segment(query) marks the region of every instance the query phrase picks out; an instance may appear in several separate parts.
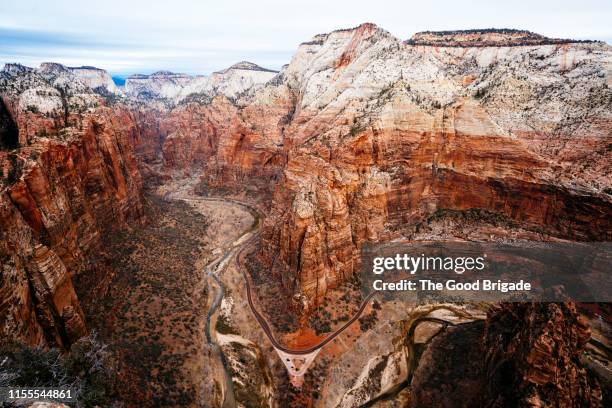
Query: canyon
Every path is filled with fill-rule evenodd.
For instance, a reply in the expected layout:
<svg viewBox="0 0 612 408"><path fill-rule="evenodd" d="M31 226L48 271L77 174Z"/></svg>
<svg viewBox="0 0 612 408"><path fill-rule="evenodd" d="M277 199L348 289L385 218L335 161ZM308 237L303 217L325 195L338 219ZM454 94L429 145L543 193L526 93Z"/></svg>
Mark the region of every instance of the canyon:
<svg viewBox="0 0 612 408"><path fill-rule="evenodd" d="M133 276L147 280L143 271L156 270L154 255L132 253L115 266L113 254L134 240L142 250L153 227L161 249L170 230L190 237L187 288L180 289L181 300L202 313L191 326L201 328L214 291L194 270L214 260L224 240L236 239L247 225L249 215L227 200L226 206L199 203L184 208L175 202L199 195L246 201L264 216L243 267L252 275L257 307L268 317L275 337L292 349L307 349L347 320L362 300L354 289L362 246L375 241L452 239L486 241L537 240L609 241L612 236L612 48L605 43L548 38L519 30L480 30L418 33L408 40L400 40L378 26L370 23L317 36L300 45L289 63L278 73L244 61L205 77L166 72L129 76L124 87L116 86L107 72L93 67L73 68L47 62L36 69L8 63L0 73L0 257L2 264L0 315L2 337L36 346L67 348L95 328L117 343L121 333L104 319L115 312L130 284L126 265L139 264ZM229 263L219 278L226 292L213 320L226 367L214 358L201 334L190 334L199 351L181 343L181 389L198 389L190 406L221 406L229 391L220 379L221 370L233 378L234 396L242 405L317 406L394 406L392 401L404 401L405 406L451 406L527 404L534 406L605 406L607 379L595 374L581 355L593 348L592 335L607 349L606 328L592 332L574 303L543 305L506 304L484 308L368 303L359 321L321 351L299 388L288 382L284 368L246 305L240 264ZM452 403L445 392L452 382L473 400ZM519 392L515 397L501 392L508 377ZM143 389L133 398L151 402L155 391ZM171 254L164 254L164 268L183 264ZM187 393L178 393L162 405L178 406ZM244 372L259 372L260 381L249 382ZM204 219L190 231L188 217ZM102 309L96 298L105 298L112 307ZM475 358L451 357L453 349ZM160 282L171 286L173 278L164 275ZM229 229L223 218L236 220ZM130 236L116 244L113 237Z"/></svg>

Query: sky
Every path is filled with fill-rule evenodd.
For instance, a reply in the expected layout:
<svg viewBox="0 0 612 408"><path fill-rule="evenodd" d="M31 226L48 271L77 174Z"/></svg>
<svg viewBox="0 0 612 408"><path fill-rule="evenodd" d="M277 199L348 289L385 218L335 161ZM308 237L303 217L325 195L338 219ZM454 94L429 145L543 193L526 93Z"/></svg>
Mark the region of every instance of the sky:
<svg viewBox="0 0 612 408"><path fill-rule="evenodd" d="M225 68L240 60L247 60L268 68L277 69L289 62L298 45L317 34L356 26L364 22L373 22L401 39L408 39L416 32L428 30L446 30L480 28L510 28L525 29L552 37L603 40L612 45L612 0L546 0L480 1L458 0L439 1L431 0L410 1L406 0L310 0L306 1L252 0L109 0L90 2L83 0L0 0L0 63L17 62L34 67L47 60L71 66L91 65L103 68L118 76L164 70L194 74L205 74Z"/></svg>

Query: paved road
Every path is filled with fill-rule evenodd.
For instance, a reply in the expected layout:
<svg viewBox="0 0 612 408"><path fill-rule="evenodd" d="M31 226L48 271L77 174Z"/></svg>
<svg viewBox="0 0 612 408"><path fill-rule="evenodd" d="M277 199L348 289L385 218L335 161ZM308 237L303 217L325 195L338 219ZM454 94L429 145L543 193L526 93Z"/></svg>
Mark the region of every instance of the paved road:
<svg viewBox="0 0 612 408"><path fill-rule="evenodd" d="M261 211L253 205L239 200L217 197L179 197L185 201L213 201L230 202L241 206L247 209L253 216L255 220L251 228L242 234L240 238L232 243L218 259L223 259L230 255L234 250L238 249L237 255L233 258L236 266L241 272L244 278L247 292L247 299L251 311L268 338L275 348L289 354L298 355L305 355L310 354L320 349L332 341L345 330L358 320L365 309L368 303L376 293L371 293L362 301L358 310L352 318L339 328L325 337L322 341L315 345L306 349L291 349L281 344L275 337L266 318L258 312L253 300L252 289L250 277L244 265L244 259L246 252L254 243L259 237L259 230L263 216ZM251 233L251 237L243 241L243 239Z"/></svg>
<svg viewBox="0 0 612 408"><path fill-rule="evenodd" d="M258 231L263 217L261 211L250 204L241 201L229 199L206 198L209 200L219 200L228 201L242 206L248 209L256 219L253 230L253 234L249 239L242 243L241 247L234 259L236 266L241 272L244 278L247 294L247 298L250 309L262 329L274 347L286 353L296 355L303 355L310 354L320 349L332 341L359 318L365 309L368 303L376 293L371 293L364 299L355 315L339 328L325 337L322 341L315 345L306 349L291 349L281 344L275 337L266 318L258 312L253 300L252 287L250 277L244 265L244 259L246 252L254 243L259 237Z"/></svg>
<svg viewBox="0 0 612 408"><path fill-rule="evenodd" d="M332 341L346 329L352 325L362 314L371 298L376 294L374 292L369 294L362 302L356 314L341 327L335 331L326 336L322 341L315 345L306 349L294 349L288 348L279 343L275 338L266 319L258 311L254 304L252 297L250 277L243 266L243 259L245 251L252 242L258 235L254 235L239 252L235 259L237 267L240 269L244 277L247 291L247 299L251 310L260 325L273 345L278 349L286 353L300 355L309 354L323 347L327 344Z"/></svg>

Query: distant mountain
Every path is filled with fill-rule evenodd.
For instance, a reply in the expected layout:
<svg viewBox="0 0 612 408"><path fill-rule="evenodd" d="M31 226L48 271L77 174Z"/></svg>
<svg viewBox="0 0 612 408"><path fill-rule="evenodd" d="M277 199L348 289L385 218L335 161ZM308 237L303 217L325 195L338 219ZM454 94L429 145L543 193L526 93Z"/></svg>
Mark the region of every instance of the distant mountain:
<svg viewBox="0 0 612 408"><path fill-rule="evenodd" d="M246 61L241 61L224 70L215 72L210 75L197 75L193 76L186 74L167 71L158 71L150 75L136 74L132 75L126 79L125 88L127 96L147 101L154 99L162 100L172 103L177 103L186 99L193 100L200 100L209 98L217 94L222 94L228 97L232 98L251 87L265 83L274 77L278 72L264 68Z"/></svg>
<svg viewBox="0 0 612 408"><path fill-rule="evenodd" d="M36 69L8 63L0 74L0 338L68 350L92 328L109 337L122 374L118 378L128 406L221 406L229 388L217 381L223 361L227 361L238 406L317 406L352 407L373 404L398 389L415 406L451 406L459 395L464 406L607 406L595 377L586 372L589 326L574 308L552 304L456 305L412 304L406 302L364 303L363 316L321 356L306 380L292 371L290 382L303 386L301 393L284 378L278 356L262 335L271 333L302 351L348 321L363 298L360 289L361 253L369 244L396 241L456 241L510 243L529 241L610 241L612 237L612 78L612 47L603 43L552 39L516 29L421 32L406 42L371 23L318 35L299 46L288 65L278 73L245 62L201 77L165 71L128 77L122 89L104 70L47 63ZM234 199L204 207L195 195L179 206L174 199L191 197L190 193L241 199L261 209L247 236L238 234L241 223ZM217 315L211 330L225 359L220 361L201 330ZM251 275L257 308L266 319L255 318L246 287ZM610 367L605 352L597 352L593 365ZM228 285L221 291L207 289L209 277ZM216 294L224 294L217 314L210 308ZM119 267L113 256L129 257L129 268ZM592 333L603 340L605 326L600 321ZM417 332L414 324L429 316L428 326ZM196 227L195 216L206 215L206 226ZM469 327L464 322L486 316L488 320ZM160 264L135 268L141 258ZM260 330L261 320L268 320L270 327Z"/></svg>

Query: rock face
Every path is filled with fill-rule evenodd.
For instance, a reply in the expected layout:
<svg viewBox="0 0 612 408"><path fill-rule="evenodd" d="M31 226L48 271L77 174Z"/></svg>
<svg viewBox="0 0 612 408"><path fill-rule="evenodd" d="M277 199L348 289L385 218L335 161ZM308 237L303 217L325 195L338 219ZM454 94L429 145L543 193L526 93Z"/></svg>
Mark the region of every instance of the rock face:
<svg viewBox="0 0 612 408"><path fill-rule="evenodd" d="M261 258L309 310L329 289L354 273L361 243L396 237L405 229L439 209L466 210L480 208L575 239L609 239L610 229L610 154L608 150L611 118L609 76L610 47L600 43L501 47L433 47L408 45L374 25L368 24L319 36L301 45L293 59L276 80L238 100L235 118L251 124L252 131L239 138L241 151L249 152L267 142L269 162L277 160L282 169L266 224ZM287 100L287 109L270 109L270 100ZM266 113L262 118L248 116L255 109Z"/></svg>
<svg viewBox="0 0 612 408"><path fill-rule="evenodd" d="M0 290L0 324L3 338L22 340L33 345L49 345L67 347L88 331L72 281L75 275L86 269L90 253L102 245L105 231L143 221L141 174L148 176L149 164L158 158L167 135L171 135L168 151L180 128L180 115L170 116L162 122L159 110L123 97L105 71L90 67L72 68L52 63L46 63L35 69L8 63L0 73L0 167L2 179L2 190L0 196L0 254L2 261L2 286ZM241 63L209 78L210 92L225 92L232 95L276 74L251 64ZM207 151L200 159L211 157ZM220 123L226 121L219 112ZM168 76L167 72L153 76ZM178 160L182 167L187 162Z"/></svg>
<svg viewBox="0 0 612 408"><path fill-rule="evenodd" d="M159 71L149 75L137 74L126 78L125 87L126 94L134 97L143 99L160 98L174 99L180 94L181 90L194 79L190 76L185 74L175 73L167 71Z"/></svg>
<svg viewBox="0 0 612 408"><path fill-rule="evenodd" d="M17 266L10 269L22 288L20 296L19 311L10 311L20 321L35 321L42 314L33 312L36 289L32 273L45 268L28 266L38 256L42 265L57 265L54 252L70 274L78 273L81 253L96 243L107 218L120 225L139 217L140 180L133 152L138 154L142 171L161 154L165 171L201 173L204 187L258 194L268 207L258 259L298 302L296 310L308 313L333 288L356 272L362 243L400 237L412 232L412 227L438 210L466 211L475 209L499 215L556 236L580 240L609 240L612 229L611 75L612 49L606 44L549 39L535 34L511 30L475 30L464 32L420 33L407 43L372 24L322 34L301 45L290 62L279 74L245 62L205 77L162 72L129 78L115 105L107 95L113 91L106 75L89 68L74 69L46 63L37 70L10 64L0 74L0 128L4 190L6 243L26 239L27 254L17 254L16 245L3 249ZM55 315L62 316L66 307L66 320L54 316L53 321L74 321L79 312L75 301L56 305ZM35 325L15 326L9 330L26 338L25 331L49 332ZM59 287L68 280L47 278Z"/></svg>
<svg viewBox="0 0 612 408"><path fill-rule="evenodd" d="M577 314L573 303L557 304L541 304L504 304L490 312L485 323L477 322L449 328L432 342L424 353L415 372L411 385L412 407L429 406L462 407L480 406L495 407L519 406L540 407L601 407L602 392L598 381L587 373L579 361L590 335L588 324ZM452 397L461 394L461 400Z"/></svg>
<svg viewBox="0 0 612 408"><path fill-rule="evenodd" d="M276 125L291 107L291 98L287 95L278 93L270 99L266 99L262 105L237 106L223 95L215 97L210 104L203 105L192 103L175 108L163 118L160 126L168 134L162 147L164 162L167 168L177 170L194 168L201 172L202 176L210 187L224 187L232 190L242 190L251 187L256 187L263 192L270 192L274 187L273 182L279 178L287 156L281 150L283 139L283 128Z"/></svg>
<svg viewBox="0 0 612 408"><path fill-rule="evenodd" d="M246 61L242 61L233 65L227 69L213 73L210 77L209 81L200 92L206 92L212 95L222 94L229 98L234 98L239 94L259 84L264 84L273 78L279 72L267 69Z"/></svg>
<svg viewBox="0 0 612 408"><path fill-rule="evenodd" d="M166 169L201 172L205 186L239 192L249 190L272 195L259 259L302 304L298 307L310 311L328 291L353 274L358 264L359 249L364 242L397 238L435 211L481 209L566 238L584 240L610 239L611 186L610 127L612 119L610 66L612 51L608 44L549 39L529 32L510 30L473 30L465 32L420 33L406 43L371 23L318 36L300 46L289 64L272 79L229 94L223 89L243 89L240 81L230 88L185 85L182 91L174 90L171 98L180 98L180 92L193 92L181 104L161 114L162 152ZM218 74L227 77L233 72L262 72L242 63ZM189 81L210 84L213 77ZM206 90L193 94L195 88Z"/></svg>
<svg viewBox="0 0 612 408"><path fill-rule="evenodd" d="M48 79L52 81L54 85L67 85L74 88L76 82L83 87L110 93L115 94L120 93L111 77L106 71L98 68L89 66L73 67L68 67L55 63L42 63L36 72Z"/></svg>
<svg viewBox="0 0 612 408"><path fill-rule="evenodd" d="M443 333L434 338L422 355L410 385L412 407L431 406L442 406L451 408L485 406L482 401L485 385L487 380L483 372L483 359L482 340L484 324L481 320L446 329Z"/></svg>
<svg viewBox="0 0 612 408"><path fill-rule="evenodd" d="M551 406L600 406L602 396L600 387L597 381L590 377L579 362L580 356L590 338L590 329L587 320L577 314L573 303L554 304L526 304L503 305L488 316L483 342L483 349L486 350L485 367L488 380L485 399L491 401L490 406L532 406L536 407Z"/></svg>
<svg viewBox="0 0 612 408"><path fill-rule="evenodd" d="M81 272L88 261L86 253L102 245L103 231L142 220L141 189L142 185L130 138L140 130L132 114L125 109L105 107L101 98L80 82L66 83L64 88L56 82L57 73L50 71L60 67L46 65L43 73L25 69L5 69L0 79L3 148L0 152L2 187L0 194L0 257L2 261L2 284L0 288L0 325L3 338L18 339L32 345L51 345L67 347L87 332L87 326L72 281L73 276ZM37 107L23 109L25 99L28 107Z"/></svg>
<svg viewBox="0 0 612 408"><path fill-rule="evenodd" d="M433 32L429 31L417 33L407 42L412 45L440 46L445 47L489 47L524 46L578 43L579 41L568 39L560 39L550 38L531 32L523 30L507 29L476 29L474 30L444 31Z"/></svg>

